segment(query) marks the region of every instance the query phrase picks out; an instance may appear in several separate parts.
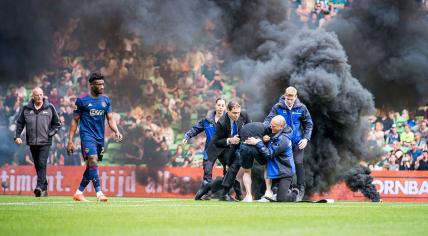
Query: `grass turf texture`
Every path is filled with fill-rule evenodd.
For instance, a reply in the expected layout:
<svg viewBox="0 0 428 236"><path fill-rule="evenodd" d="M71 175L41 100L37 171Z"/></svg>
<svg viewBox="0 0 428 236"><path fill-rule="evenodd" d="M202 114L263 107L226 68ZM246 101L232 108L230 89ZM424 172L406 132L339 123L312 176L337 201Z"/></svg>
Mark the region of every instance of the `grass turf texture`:
<svg viewBox="0 0 428 236"><path fill-rule="evenodd" d="M407 235L425 235L428 229L428 224L425 224L428 214L428 203L396 203L338 202L331 204L303 203L236 203L220 202L216 200L206 201L196 201L188 199L123 198L112 198L106 203L97 203L94 198L88 198L92 202L85 203L73 202L70 197L61 197L37 198L26 196L0 196L0 232L1 236L12 235L16 236L23 235L103 235L255 235Z"/></svg>

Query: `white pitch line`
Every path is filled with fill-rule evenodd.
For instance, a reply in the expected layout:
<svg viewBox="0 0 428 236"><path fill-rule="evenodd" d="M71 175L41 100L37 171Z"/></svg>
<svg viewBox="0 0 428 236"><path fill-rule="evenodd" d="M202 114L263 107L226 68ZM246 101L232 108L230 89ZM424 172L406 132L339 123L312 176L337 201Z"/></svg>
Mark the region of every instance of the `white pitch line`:
<svg viewBox="0 0 428 236"><path fill-rule="evenodd" d="M249 203L230 203L230 205L226 204L219 203L209 204L168 203L165 202L171 201L175 201L177 200L158 199L154 199L150 200L148 199L146 200L142 200L130 201L126 200L122 201L111 201L107 203L99 203L95 201L85 202L87 203L81 202L66 201L44 202L8 202L0 203L0 206L28 206L47 205L70 206L75 206L79 204L83 204L89 206L94 206L93 202L99 205L106 205L106 207L154 207L152 206L161 207L229 207L242 208L243 206L247 207L248 206L254 208L277 208L280 206L284 206L287 208L315 208L314 204L296 204L288 203L284 204L266 203L257 203L253 204ZM398 205L380 204L349 205L335 204L321 204L321 206L325 206L329 208L352 208L383 207L428 207L428 204L402 204ZM166 203L153 205L154 204L143 204L146 203L150 203L151 202L164 202ZM122 204L124 203L131 203L129 204Z"/></svg>
<svg viewBox="0 0 428 236"><path fill-rule="evenodd" d="M64 201L44 202L6 202L0 203L0 206L17 205L52 205L71 204L80 204L83 202L76 202L72 200L68 201ZM117 200L111 201L108 203L117 203L115 202L122 203L128 203L126 202L133 203L138 203L157 202L161 202L176 201L178 200L158 199L149 199L145 200ZM98 202L94 200L95 201L89 201L89 203L92 202Z"/></svg>

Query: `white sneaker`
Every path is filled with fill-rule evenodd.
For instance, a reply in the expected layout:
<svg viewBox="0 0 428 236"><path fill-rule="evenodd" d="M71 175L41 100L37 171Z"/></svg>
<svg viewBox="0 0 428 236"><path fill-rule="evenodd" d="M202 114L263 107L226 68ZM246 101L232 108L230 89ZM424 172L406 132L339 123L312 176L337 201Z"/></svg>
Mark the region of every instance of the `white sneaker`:
<svg viewBox="0 0 428 236"><path fill-rule="evenodd" d="M256 201L259 202L271 202L269 200L264 197L263 197L258 200Z"/></svg>
<svg viewBox="0 0 428 236"><path fill-rule="evenodd" d="M277 196L278 195L274 194L271 196L265 196L263 197L271 202L276 202L277 200Z"/></svg>
<svg viewBox="0 0 428 236"><path fill-rule="evenodd" d="M272 198L274 194L273 193L272 191L266 191L263 197L264 198Z"/></svg>
<svg viewBox="0 0 428 236"><path fill-rule="evenodd" d="M253 202L252 196L247 196L241 201L244 202Z"/></svg>

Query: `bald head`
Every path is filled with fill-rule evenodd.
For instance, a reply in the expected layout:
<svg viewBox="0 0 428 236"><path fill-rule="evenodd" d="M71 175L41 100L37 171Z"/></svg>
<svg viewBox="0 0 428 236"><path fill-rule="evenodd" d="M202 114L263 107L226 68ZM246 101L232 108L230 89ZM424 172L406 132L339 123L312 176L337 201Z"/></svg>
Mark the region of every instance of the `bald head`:
<svg viewBox="0 0 428 236"><path fill-rule="evenodd" d="M283 116L279 115L276 115L271 121L271 125L272 133L277 133L279 132L285 127L286 123L286 122Z"/></svg>
<svg viewBox="0 0 428 236"><path fill-rule="evenodd" d="M43 90L39 87L37 87L32 90L32 97L35 103L35 104L39 105L39 104L43 103L43 95L44 97Z"/></svg>

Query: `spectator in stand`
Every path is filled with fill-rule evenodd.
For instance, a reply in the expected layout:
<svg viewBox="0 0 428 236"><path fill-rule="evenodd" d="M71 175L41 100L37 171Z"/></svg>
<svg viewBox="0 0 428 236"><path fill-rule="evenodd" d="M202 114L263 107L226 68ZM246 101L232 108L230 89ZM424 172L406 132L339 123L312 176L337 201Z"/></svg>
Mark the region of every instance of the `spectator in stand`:
<svg viewBox="0 0 428 236"><path fill-rule="evenodd" d="M15 112L14 108L16 103L18 99L18 94L16 90L16 87L12 86L10 89L10 92L8 96L7 95L4 101L4 104L6 115L9 117L15 113Z"/></svg>
<svg viewBox="0 0 428 236"><path fill-rule="evenodd" d="M427 145L426 142L423 141L421 137L421 133L417 132L419 133L415 133L415 138L414 142L416 143L417 149L423 151L421 150L425 150L427 149Z"/></svg>
<svg viewBox="0 0 428 236"><path fill-rule="evenodd" d="M297 11L295 11L298 16L300 21L304 27L308 27L307 26L309 19L311 11L307 3L307 0L303 0L296 10Z"/></svg>
<svg viewBox="0 0 428 236"><path fill-rule="evenodd" d="M189 63L194 73L200 70L205 60L204 55L199 48L195 46L196 47L193 47L191 52L190 52L188 56L189 58Z"/></svg>
<svg viewBox="0 0 428 236"><path fill-rule="evenodd" d="M214 75L214 79L209 83L208 88L211 90L215 91L220 92L222 91L224 86L224 81L223 83L222 78L220 72L221 71L216 70Z"/></svg>
<svg viewBox="0 0 428 236"><path fill-rule="evenodd" d="M415 169L417 170L428 171L428 152L426 149L421 156L416 160L415 165Z"/></svg>
<svg viewBox="0 0 428 236"><path fill-rule="evenodd" d="M319 18L317 13L316 12L312 12L311 14L310 21L308 23L309 28L313 30L318 29L319 25Z"/></svg>
<svg viewBox="0 0 428 236"><path fill-rule="evenodd" d="M4 105L4 96L3 98L0 94L0 127L6 127L8 126L7 117L7 116Z"/></svg>
<svg viewBox="0 0 428 236"><path fill-rule="evenodd" d="M147 106L152 106L154 105L155 95L155 89L153 85L153 81L151 80L147 80L145 85L143 87L143 92L142 90L143 96L143 104Z"/></svg>
<svg viewBox="0 0 428 236"><path fill-rule="evenodd" d="M332 14L331 16L331 12L327 11L324 11L323 13L323 17L321 20L320 18L318 30L320 30L326 28L326 27L331 20Z"/></svg>
<svg viewBox="0 0 428 236"><path fill-rule="evenodd" d="M201 66L201 75L203 75L208 82L209 82L213 81L215 76L215 71L216 73L217 69L213 64L212 58L211 60L207 60L206 63Z"/></svg>
<svg viewBox="0 0 428 236"><path fill-rule="evenodd" d="M401 143L402 141L402 146L409 147L411 147L412 141L414 141L414 135L410 128L411 127L407 124L405 124L403 133L401 133L400 137Z"/></svg>
<svg viewBox="0 0 428 236"><path fill-rule="evenodd" d="M143 161L149 166L155 164L156 154L157 156L157 151L156 151L159 146L159 145L154 136L153 130L146 128L145 131L144 135L143 150Z"/></svg>
<svg viewBox="0 0 428 236"><path fill-rule="evenodd" d="M201 74L197 74L196 77L194 84L195 93L198 94L196 95L202 94L206 92L207 86L208 83L206 78Z"/></svg>
<svg viewBox="0 0 428 236"><path fill-rule="evenodd" d="M383 124L380 122L376 122L375 125L375 129L374 133L377 144L381 147L385 145L385 134L383 130Z"/></svg>
<svg viewBox="0 0 428 236"><path fill-rule="evenodd" d="M396 112L395 115L395 124L397 125L397 129L398 133L402 134L406 121L408 120L408 116L406 116L407 111L405 110L404 109L401 116L399 112Z"/></svg>
<svg viewBox="0 0 428 236"><path fill-rule="evenodd" d="M389 111L387 116L382 117L382 122L384 127L384 131L386 131L390 130L392 126L394 123L394 113L393 111Z"/></svg>
<svg viewBox="0 0 428 236"><path fill-rule="evenodd" d="M163 89L162 90L166 88L166 85L163 77L161 77L159 67L155 67L153 72L153 76L149 78L153 83L153 84L158 86L159 89Z"/></svg>
<svg viewBox="0 0 428 236"><path fill-rule="evenodd" d="M183 149L183 145L182 144L178 144L177 147L175 154L171 157L171 166L176 167L180 167L184 166L185 162L185 157Z"/></svg>
<svg viewBox="0 0 428 236"><path fill-rule="evenodd" d="M193 161L195 158L195 147L191 145L190 145L187 152L186 151L185 160L183 167L188 167L192 166L193 162Z"/></svg>
<svg viewBox="0 0 428 236"><path fill-rule="evenodd" d="M55 87L53 87L49 94L49 100L51 104L55 106L56 109L59 109L60 103L60 98L58 94L58 89Z"/></svg>
<svg viewBox="0 0 428 236"><path fill-rule="evenodd" d="M148 129L152 131L152 132L156 132L157 133L160 128L159 126L154 123L153 122L153 116L149 114L149 115L146 116L145 120L141 121L142 124L145 129Z"/></svg>
<svg viewBox="0 0 428 236"><path fill-rule="evenodd" d="M398 171L399 169L399 165L397 163L397 158L396 154L391 154L388 160L388 162L386 166L385 167L390 171Z"/></svg>
<svg viewBox="0 0 428 236"><path fill-rule="evenodd" d="M170 122L167 118L162 119L162 120L160 129L158 131L159 135L161 138L161 139L165 140L168 146L174 143L174 132L172 128L170 126Z"/></svg>
<svg viewBox="0 0 428 236"><path fill-rule="evenodd" d="M168 150L168 146L165 140L162 140L160 143L160 148L159 146L156 150L156 153L154 157L154 163L153 161L155 167L160 167L164 166L170 161L172 156L170 151Z"/></svg>
<svg viewBox="0 0 428 236"><path fill-rule="evenodd" d="M394 143L394 142L398 142L400 141L400 137L397 131L397 128L395 124L392 124L391 129L387 132L386 139L386 144L388 144L390 145Z"/></svg>
<svg viewBox="0 0 428 236"><path fill-rule="evenodd" d="M403 158L399 161L400 165L399 166L399 170L406 170L406 171L410 170L414 170L414 163L412 158L410 154L411 153L406 153Z"/></svg>
<svg viewBox="0 0 428 236"><path fill-rule="evenodd" d="M22 82L19 82L16 90L17 94L19 98L24 99L27 97L27 91Z"/></svg>
<svg viewBox="0 0 428 236"><path fill-rule="evenodd" d="M41 87L44 92L44 94L50 94L50 92L52 88L51 83L46 75L44 78L43 76Z"/></svg>
<svg viewBox="0 0 428 236"><path fill-rule="evenodd" d="M416 161L418 157L422 154L422 151L418 149L417 145L415 141L412 141L411 144L411 148L408 152L411 156L414 162L415 161Z"/></svg>
<svg viewBox="0 0 428 236"><path fill-rule="evenodd" d="M428 140L428 133L427 122L424 120L420 122L417 129L416 128L416 132L420 133L421 137L421 142L422 142L426 144Z"/></svg>

